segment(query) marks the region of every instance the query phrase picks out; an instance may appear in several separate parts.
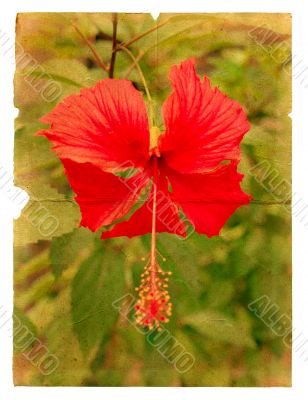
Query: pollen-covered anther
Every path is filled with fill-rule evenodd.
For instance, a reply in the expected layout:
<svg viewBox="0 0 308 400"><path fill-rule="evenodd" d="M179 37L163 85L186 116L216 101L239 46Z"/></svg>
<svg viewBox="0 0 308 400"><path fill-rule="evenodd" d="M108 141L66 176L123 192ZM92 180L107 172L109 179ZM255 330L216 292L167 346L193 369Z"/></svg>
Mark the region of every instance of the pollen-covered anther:
<svg viewBox="0 0 308 400"><path fill-rule="evenodd" d="M169 322L169 318L171 315L172 309L172 305L170 302L170 297L167 291L168 283L168 279L165 275L169 276L170 272L164 272L156 262L156 266L152 266L149 264L146 265L146 270L145 274L150 274L155 270L155 276L150 275L148 279L142 279L140 286L136 289L139 293L139 299L135 307L136 313L136 320L137 324L148 328L149 329L161 329L161 324Z"/></svg>

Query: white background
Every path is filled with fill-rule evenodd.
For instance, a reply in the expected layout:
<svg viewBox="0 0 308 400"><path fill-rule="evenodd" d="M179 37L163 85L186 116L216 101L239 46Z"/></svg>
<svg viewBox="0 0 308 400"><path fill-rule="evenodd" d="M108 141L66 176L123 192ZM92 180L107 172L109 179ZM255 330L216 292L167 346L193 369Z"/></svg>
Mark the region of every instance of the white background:
<svg viewBox="0 0 308 400"><path fill-rule="evenodd" d="M119 388L50 388L12 387L12 347L9 322L0 331L0 398L7 400L15 399L32 400L39 399L54 400L56 395L60 400L71 399L78 400L90 397L91 400L120 396L126 399L157 399L157 397L181 400L193 395L195 399L208 398L212 400L224 398L240 400L285 399L298 399L307 398L308 362L293 351L293 388ZM99 12L108 11L151 12L156 14L163 12L291 12L293 16L293 53L303 60L303 65L308 65L308 2L304 0L285 1L281 0L218 0L214 1L196 0L183 1L179 0L132 0L124 1L120 0L107 2L90 0L69 2L61 0L47 0L40 2L36 0L27 0L17 4L13 1L1 1L0 24L1 32L5 32L14 39L15 18L17 12L54 11ZM308 202L308 130L307 126L308 106L308 89L293 80L293 191ZM293 223L293 327L308 339L308 267L307 263L308 229L295 217ZM13 163L13 122L16 112L13 106L13 82L14 66L11 57L1 55L0 78L1 82L0 91L0 165L12 173ZM8 313L12 313L12 268L12 221L13 209L10 203L0 190L0 241L1 251L0 304Z"/></svg>

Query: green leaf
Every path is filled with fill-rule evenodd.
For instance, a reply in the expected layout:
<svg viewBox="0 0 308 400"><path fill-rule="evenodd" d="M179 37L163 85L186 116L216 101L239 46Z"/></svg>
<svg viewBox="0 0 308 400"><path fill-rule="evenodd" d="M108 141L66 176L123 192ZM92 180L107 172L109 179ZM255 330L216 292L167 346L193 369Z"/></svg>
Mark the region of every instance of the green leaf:
<svg viewBox="0 0 308 400"><path fill-rule="evenodd" d="M30 187L34 191L30 193L30 199L23 209L19 218L14 223L14 242L16 246L24 245L28 243L35 243L39 240L50 240L51 238L60 236L71 231L77 226L80 219L80 213L78 205L72 200L66 198L56 190L46 184L42 185L38 185L30 183ZM24 187L22 189L28 189Z"/></svg>
<svg viewBox="0 0 308 400"><path fill-rule="evenodd" d="M253 348L255 344L247 329L247 327L242 325L237 321L233 320L227 316L217 311L209 311L205 312L199 312L188 316L183 319L183 323L192 327L201 334L217 342L226 343L242 347L248 347Z"/></svg>
<svg viewBox="0 0 308 400"><path fill-rule="evenodd" d="M30 123L15 131L14 160L14 169L16 177L14 181L22 181L23 175L28 174L32 174L35 170L41 173L43 168L49 168L59 162L56 154L52 151L50 151L50 144L44 137L34 137L35 133L43 126L40 123L36 122L31 124ZM24 181L30 180L28 176L24 176Z"/></svg>
<svg viewBox="0 0 308 400"><path fill-rule="evenodd" d="M59 361L59 367L49 376L47 381L50 386L82 386L89 373L88 363L85 359L79 348L77 339L73 333L70 314L66 312L57 314L54 320L47 329L48 348L51 354L57 357ZM40 385L44 385L45 381L39 383Z"/></svg>
<svg viewBox="0 0 308 400"><path fill-rule="evenodd" d="M36 87L39 83L40 80L54 81L60 84L61 92L62 97L75 91L76 93L76 88L79 89L88 85L87 83L90 78L89 72L85 65L77 60L71 59L49 59L48 61L44 62L38 67L30 71L24 70L20 73L22 77L24 74L29 82L29 84Z"/></svg>
<svg viewBox="0 0 308 400"><path fill-rule="evenodd" d="M109 333L118 316L118 311L112 307L112 303L124 294L124 260L122 254L111 248L108 248L106 243L101 242L98 247L87 260L83 262L72 283L72 315L74 326L74 330L77 335L82 350L85 354L97 344L103 336Z"/></svg>
<svg viewBox="0 0 308 400"><path fill-rule="evenodd" d="M87 248L93 241L96 237L94 233L85 228L81 227L75 229L71 232L65 234L59 237L54 239L51 244L50 253L51 267L54 275L57 280L60 277L63 271L69 267L80 254L80 252Z"/></svg>
<svg viewBox="0 0 308 400"><path fill-rule="evenodd" d="M64 76L59 75L55 73L42 71L32 71L29 75L29 76L36 77L42 79L52 80L79 88L83 87L83 85Z"/></svg>
<svg viewBox="0 0 308 400"><path fill-rule="evenodd" d="M37 336L37 330L35 326L32 322L21 310L14 306L13 321L14 343L14 352L19 353L17 352L22 352L29 351L32 346L34 340ZM27 345L27 347L24 346Z"/></svg>

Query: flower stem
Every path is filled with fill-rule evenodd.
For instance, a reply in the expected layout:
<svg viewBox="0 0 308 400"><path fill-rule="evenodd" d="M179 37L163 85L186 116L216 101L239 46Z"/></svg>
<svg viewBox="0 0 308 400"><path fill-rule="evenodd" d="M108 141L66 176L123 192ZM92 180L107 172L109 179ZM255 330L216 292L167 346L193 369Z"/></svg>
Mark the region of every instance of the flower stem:
<svg viewBox="0 0 308 400"><path fill-rule="evenodd" d="M137 69L140 76L140 78L144 86L145 90L148 100L149 104L150 124L151 126L155 126L154 115L153 101L151 96L145 79L141 69L138 63L138 62L130 50L125 47L119 46L118 46L116 50L122 50L128 54L133 61L133 62Z"/></svg>
<svg viewBox="0 0 308 400"><path fill-rule="evenodd" d="M116 58L117 38L117 24L118 22L117 13L113 13L112 16L113 31L112 40L112 49L110 65L109 70L109 78L113 78L114 72L115 62Z"/></svg>

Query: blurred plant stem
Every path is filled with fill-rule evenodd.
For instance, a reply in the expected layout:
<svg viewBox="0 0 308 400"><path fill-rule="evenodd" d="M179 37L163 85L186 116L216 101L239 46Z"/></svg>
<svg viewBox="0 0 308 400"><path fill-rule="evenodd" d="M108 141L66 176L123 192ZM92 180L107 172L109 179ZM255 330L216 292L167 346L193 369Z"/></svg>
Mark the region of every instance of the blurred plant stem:
<svg viewBox="0 0 308 400"><path fill-rule="evenodd" d="M141 80L144 86L145 91L148 99L149 105L149 117L151 126L155 126L154 115L153 101L149 91L148 86L145 79L142 71L139 65L137 60L130 50L129 50L125 47L120 47L121 50L125 51L130 57L132 59L135 66L136 67L139 74Z"/></svg>
<svg viewBox="0 0 308 400"><path fill-rule="evenodd" d="M92 52L95 59L98 64L104 71L108 72L109 70L109 69L99 55L94 47L88 39L81 31L76 24L72 22L72 25L76 31L90 49Z"/></svg>
<svg viewBox="0 0 308 400"><path fill-rule="evenodd" d="M168 19L138 35L134 37L130 40L122 43L118 46L117 35L118 17L117 13L112 13L113 34L112 35L112 50L110 62L110 66L107 66L98 53L95 48L86 36L82 32L76 24L72 21L72 25L76 31L88 47L90 48L97 63L104 71L108 72L109 78L113 78L114 74L116 55L117 51L125 50L129 50L128 47L142 38L160 28L168 23L170 19ZM140 51L137 57L133 59L133 64L126 73L125 76L126 78L135 66L138 70L140 75L140 68L138 64L140 60L146 52ZM150 104L152 103L146 83L145 86L146 92L149 99ZM144 78L141 80L144 81ZM149 107L152 108L152 105Z"/></svg>
<svg viewBox="0 0 308 400"><path fill-rule="evenodd" d="M126 42L121 43L120 47L126 47L126 48L140 39L144 37L148 34L151 33L156 30L165 25L169 22L169 19L168 19L158 24L152 28L151 28L140 34L136 36L130 40Z"/></svg>
<svg viewBox="0 0 308 400"><path fill-rule="evenodd" d="M113 78L114 74L115 62L116 58L117 38L117 28L118 20L117 13L113 13L112 16L113 31L112 40L112 51L110 64L109 71L109 78Z"/></svg>
<svg viewBox="0 0 308 400"><path fill-rule="evenodd" d="M131 73L134 68L135 68L135 64L133 63L127 70L123 77L125 78L123 79L127 79ZM139 62L144 55L145 53L142 51L140 51L138 55L135 59L136 59L136 63L137 61L139 64Z"/></svg>

